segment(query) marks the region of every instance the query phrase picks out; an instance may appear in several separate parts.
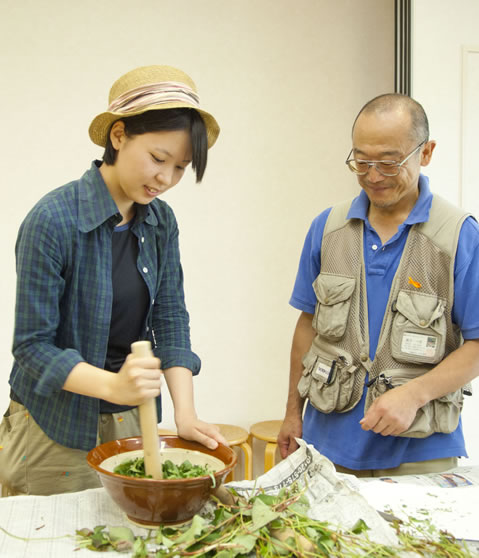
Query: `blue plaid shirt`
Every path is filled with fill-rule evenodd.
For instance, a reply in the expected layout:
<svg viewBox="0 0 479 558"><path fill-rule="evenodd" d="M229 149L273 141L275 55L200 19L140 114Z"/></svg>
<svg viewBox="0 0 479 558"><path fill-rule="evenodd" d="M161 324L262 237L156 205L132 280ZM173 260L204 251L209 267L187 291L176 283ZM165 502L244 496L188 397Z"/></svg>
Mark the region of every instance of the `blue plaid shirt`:
<svg viewBox="0 0 479 558"><path fill-rule="evenodd" d="M13 351L14 363L10 378L11 387L46 434L55 441L67 447L88 450L96 446L99 409L99 400L65 391L62 386L74 366L83 361L103 369L107 350L112 306L112 268L111 239L114 227L121 221L121 216L98 170L99 162L94 162L89 170L79 179L49 193L34 206L21 225L16 246L17 270L17 289ZM138 239L138 269L148 287L150 302L141 338L152 340L155 355L161 359L163 368L183 366L198 374L201 360L190 350L189 317L184 303L183 277L179 254L177 222L171 209L164 201L155 200L148 205L137 205L137 217L131 230ZM161 402L157 398L158 416L161 417Z"/></svg>

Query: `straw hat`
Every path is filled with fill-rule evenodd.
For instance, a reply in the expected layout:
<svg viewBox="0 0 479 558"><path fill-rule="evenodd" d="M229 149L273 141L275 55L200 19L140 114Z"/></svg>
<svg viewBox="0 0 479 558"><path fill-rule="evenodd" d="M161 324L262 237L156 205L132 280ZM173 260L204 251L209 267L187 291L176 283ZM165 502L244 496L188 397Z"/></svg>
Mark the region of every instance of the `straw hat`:
<svg viewBox="0 0 479 558"><path fill-rule="evenodd" d="M158 110L183 107L195 109L201 116L206 126L208 143L208 148L214 144L219 134L220 129L214 117L204 110L199 108L199 99L195 84L189 76L180 70L166 65L151 65L137 68L120 77L113 85L110 91L108 109L94 118L89 128L90 137L95 144L105 147L107 142L107 137L111 124L117 120L152 110Z"/></svg>

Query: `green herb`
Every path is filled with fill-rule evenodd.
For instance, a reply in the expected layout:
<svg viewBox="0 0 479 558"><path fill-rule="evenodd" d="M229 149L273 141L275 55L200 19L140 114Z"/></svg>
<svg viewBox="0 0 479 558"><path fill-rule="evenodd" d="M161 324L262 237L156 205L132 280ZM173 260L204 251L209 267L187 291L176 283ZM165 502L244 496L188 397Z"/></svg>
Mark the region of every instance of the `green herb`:
<svg viewBox="0 0 479 558"><path fill-rule="evenodd" d="M183 461L180 465L176 465L170 460L165 460L162 465L163 475L164 479L174 479L191 478L204 476L208 476L212 472L208 465L202 466L198 465L194 465L188 460Z"/></svg>
<svg viewBox="0 0 479 558"><path fill-rule="evenodd" d="M151 475L146 475L145 469L144 458L141 457L126 461L122 463L114 468L114 473L139 478L151 478Z"/></svg>
<svg viewBox="0 0 479 558"><path fill-rule="evenodd" d="M203 466L197 465L193 465L190 461L186 460L179 465L174 464L171 460L165 460L162 464L163 479L178 479L191 478L205 476L212 476L214 486L215 480L211 470L208 465ZM139 457L134 459L126 461L114 468L114 472L118 474L139 478L151 478L151 475L146 475L145 470L144 457Z"/></svg>
<svg viewBox="0 0 479 558"><path fill-rule="evenodd" d="M368 526L360 519L351 530L335 529L326 522L313 520L306 515L309 507L306 497L296 486L289 490L284 489L276 496L259 493L248 501L242 499L231 489L235 504L226 505L217 500L213 516L209 519L196 515L187 526L163 526L143 537L135 537L133 545L133 558L169 558L185 556L199 558L274 557L279 556L305 558L316 557L356 558L366 556L378 558L393 558L404 554L440 558L470 558L474 556L461 541L457 541L449 534L432 529L429 519L421 525L418 519L393 525L398 537L398 546L391 547L373 542L368 537ZM120 549L120 540L112 536L111 530L101 526L90 532L77 531L79 546L95 550ZM124 548L131 547L131 534L126 532Z"/></svg>

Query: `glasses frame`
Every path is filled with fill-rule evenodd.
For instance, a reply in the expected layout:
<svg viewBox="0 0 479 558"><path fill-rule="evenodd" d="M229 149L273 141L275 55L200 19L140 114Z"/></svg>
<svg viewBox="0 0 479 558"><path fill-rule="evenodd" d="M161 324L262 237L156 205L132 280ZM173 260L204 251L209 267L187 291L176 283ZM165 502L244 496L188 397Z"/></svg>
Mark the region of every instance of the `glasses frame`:
<svg viewBox="0 0 479 558"><path fill-rule="evenodd" d="M369 172L370 168L374 166L377 172L383 176L391 177L399 175L401 167L429 140L424 140L400 162L386 160L380 161L370 161L358 159L350 156L353 152L354 148L352 148L345 162L350 170L355 174L360 176L364 176ZM392 163L391 168L396 170L396 172L392 174L389 173L387 174L380 170L376 165L380 163ZM364 172L360 172L353 168L349 165L354 161L360 162L362 164L367 164L368 168Z"/></svg>

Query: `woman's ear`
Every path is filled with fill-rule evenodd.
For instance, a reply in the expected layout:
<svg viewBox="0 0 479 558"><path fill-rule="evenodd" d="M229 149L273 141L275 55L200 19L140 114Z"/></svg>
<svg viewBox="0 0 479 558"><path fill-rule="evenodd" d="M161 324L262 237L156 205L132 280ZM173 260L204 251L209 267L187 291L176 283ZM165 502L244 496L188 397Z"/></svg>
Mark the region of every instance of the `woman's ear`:
<svg viewBox="0 0 479 558"><path fill-rule="evenodd" d="M115 150L119 150L122 143L126 140L125 127L123 120L117 120L112 126L110 130L110 140L112 145Z"/></svg>

